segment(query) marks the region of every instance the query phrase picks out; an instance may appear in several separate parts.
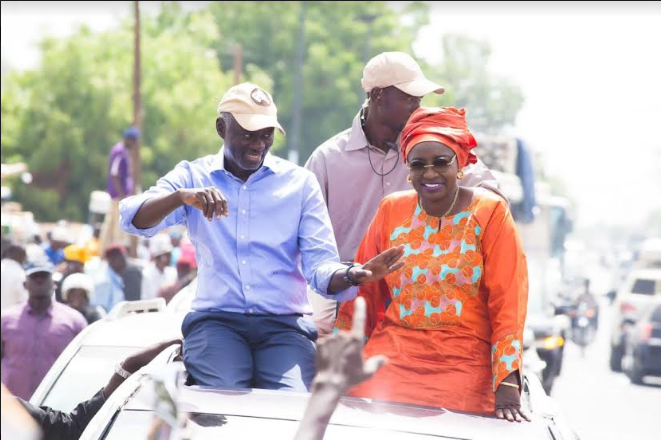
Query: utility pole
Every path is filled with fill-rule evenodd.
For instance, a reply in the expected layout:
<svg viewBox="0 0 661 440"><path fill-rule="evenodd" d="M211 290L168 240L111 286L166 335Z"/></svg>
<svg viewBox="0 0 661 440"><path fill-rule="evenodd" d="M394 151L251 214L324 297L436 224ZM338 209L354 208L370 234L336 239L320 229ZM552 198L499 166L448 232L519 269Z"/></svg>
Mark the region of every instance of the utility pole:
<svg viewBox="0 0 661 440"><path fill-rule="evenodd" d="M303 82L303 61L306 44L305 41L305 21L306 17L307 1L302 1L299 22L299 30L297 50L295 64L296 68L293 113L291 136L291 144L289 145L288 160L298 165L299 158L302 116L302 104Z"/></svg>
<svg viewBox="0 0 661 440"><path fill-rule="evenodd" d="M135 22L134 27L134 53L133 76L133 90L132 94L133 108L133 125L139 129L142 137L142 121L141 98L141 57L140 34L140 16L139 3L137 0L133 2ZM136 142L135 148L133 150L132 165L132 171L134 183L134 193L141 193L141 171L140 148L141 142L140 137ZM131 235L130 239L129 252L132 257L137 257L137 253L138 241L136 236Z"/></svg>
<svg viewBox="0 0 661 440"><path fill-rule="evenodd" d="M140 36L140 14L138 1L134 1L133 5L135 21L134 30L134 54L133 77L133 90L132 94L133 108L133 126L137 127L142 132L141 90L141 59ZM136 146L133 152L133 177L135 185L135 193L141 192L141 172L140 149L140 139L138 139Z"/></svg>

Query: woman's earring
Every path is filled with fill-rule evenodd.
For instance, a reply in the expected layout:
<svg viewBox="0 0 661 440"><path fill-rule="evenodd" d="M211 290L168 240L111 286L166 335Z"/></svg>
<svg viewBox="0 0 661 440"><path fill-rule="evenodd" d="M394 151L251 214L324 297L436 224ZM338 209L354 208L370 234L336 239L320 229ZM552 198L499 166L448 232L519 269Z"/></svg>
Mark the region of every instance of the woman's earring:
<svg viewBox="0 0 661 440"><path fill-rule="evenodd" d="M412 182L411 179L410 175L407 175L406 180L409 184L410 183Z"/></svg>
<svg viewBox="0 0 661 440"><path fill-rule="evenodd" d="M459 172L457 174L457 178L461 180L462 179L465 177L463 170L459 170Z"/></svg>

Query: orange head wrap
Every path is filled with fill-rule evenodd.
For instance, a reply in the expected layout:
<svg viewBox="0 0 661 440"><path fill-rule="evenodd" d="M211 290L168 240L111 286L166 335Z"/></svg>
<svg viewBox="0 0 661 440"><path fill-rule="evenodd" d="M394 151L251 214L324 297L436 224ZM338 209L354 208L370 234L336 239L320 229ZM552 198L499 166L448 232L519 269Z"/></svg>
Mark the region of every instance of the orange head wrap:
<svg viewBox="0 0 661 440"><path fill-rule="evenodd" d="M458 110L453 107L420 107L410 117L401 135L401 146L403 158L405 163L412 148L421 142L430 141L442 143L450 148L456 153L459 167L463 167L477 162L477 157L471 151L478 144L469 130L465 117L466 112L463 108Z"/></svg>

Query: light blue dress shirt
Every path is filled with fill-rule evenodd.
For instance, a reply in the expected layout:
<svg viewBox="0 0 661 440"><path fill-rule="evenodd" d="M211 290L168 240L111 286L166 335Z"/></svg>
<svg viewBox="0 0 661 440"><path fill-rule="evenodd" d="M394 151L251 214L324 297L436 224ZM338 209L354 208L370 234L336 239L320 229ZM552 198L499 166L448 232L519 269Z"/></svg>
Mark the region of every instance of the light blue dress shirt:
<svg viewBox="0 0 661 440"><path fill-rule="evenodd" d="M307 298L307 283L317 294L340 301L352 299L357 295L357 288L353 287L332 295L326 294L330 280L335 271L347 269L340 263L330 220L317 179L310 171L267 153L263 166L243 182L225 169L222 148L218 154L207 156L191 162L183 161L146 192L123 200L120 206L120 225L125 232L150 238L161 230L177 224L186 224L191 240L195 247L198 266L198 281L196 297L193 302L193 309L199 311L216 310L249 314L311 314L312 310ZM149 229L138 229L131 222L143 203L151 197L171 193L181 188L203 188L212 186L218 188L227 200L229 216L208 221L200 210L189 206L182 206L171 213L159 224Z"/></svg>
<svg viewBox="0 0 661 440"><path fill-rule="evenodd" d="M94 293L90 302L93 307L100 306L107 312L110 312L114 306L120 302L125 300L123 279L111 268L107 266L100 280L95 283Z"/></svg>

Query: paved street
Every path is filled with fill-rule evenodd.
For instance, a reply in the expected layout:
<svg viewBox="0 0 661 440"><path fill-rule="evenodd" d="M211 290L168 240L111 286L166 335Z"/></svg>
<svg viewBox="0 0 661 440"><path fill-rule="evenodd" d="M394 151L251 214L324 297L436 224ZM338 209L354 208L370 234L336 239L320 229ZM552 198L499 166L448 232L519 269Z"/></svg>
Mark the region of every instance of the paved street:
<svg viewBox="0 0 661 440"><path fill-rule="evenodd" d="M562 375L557 380L552 394L572 426L584 440L661 440L661 378L647 378L645 386L632 385L624 374L611 372L608 366L610 322L610 307L603 302L601 309L601 322L597 340L588 348L585 358L581 358L578 348L569 341L566 350Z"/></svg>

